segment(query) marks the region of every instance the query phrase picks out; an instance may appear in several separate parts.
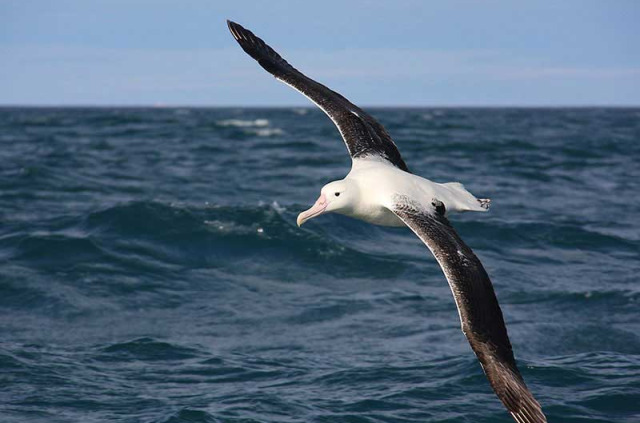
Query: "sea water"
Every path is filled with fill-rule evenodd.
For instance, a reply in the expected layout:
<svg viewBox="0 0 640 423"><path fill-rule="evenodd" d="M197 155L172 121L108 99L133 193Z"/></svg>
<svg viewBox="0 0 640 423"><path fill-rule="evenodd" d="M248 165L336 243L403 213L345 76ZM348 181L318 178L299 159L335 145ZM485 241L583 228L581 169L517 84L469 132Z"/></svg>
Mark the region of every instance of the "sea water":
<svg viewBox="0 0 640 423"><path fill-rule="evenodd" d="M463 334L447 281L429 251L408 229L377 227L338 215L321 216L298 229L295 216L314 202L325 183L345 177L351 163L337 130L320 110L309 108L248 109L163 108L5 108L0 110L0 422L487 422L513 422L490 387ZM500 301L519 368L551 422L640 422L640 109L405 108L368 110L390 131L411 171L437 182L459 181L478 197L493 199L490 212L451 216L452 223L485 264Z"/></svg>

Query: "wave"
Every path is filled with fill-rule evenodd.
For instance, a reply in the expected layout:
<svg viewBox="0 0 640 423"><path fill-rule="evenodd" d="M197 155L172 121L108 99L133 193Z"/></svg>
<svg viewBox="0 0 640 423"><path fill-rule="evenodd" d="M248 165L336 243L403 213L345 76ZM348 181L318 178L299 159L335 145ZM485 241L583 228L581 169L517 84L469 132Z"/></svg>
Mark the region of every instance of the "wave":
<svg viewBox="0 0 640 423"><path fill-rule="evenodd" d="M99 355L95 358L101 361L123 361L127 362L132 360L151 361L185 360L198 357L200 354L197 350L160 341L146 337L134 339L130 341L117 343L101 348Z"/></svg>
<svg viewBox="0 0 640 423"><path fill-rule="evenodd" d="M270 137L284 134L284 131L278 128L263 128L261 129L256 129L253 131L257 136L264 137Z"/></svg>
<svg viewBox="0 0 640 423"><path fill-rule="evenodd" d="M162 423L217 423L221 421L213 415L205 411L191 408L184 408L172 414L165 420L162 420Z"/></svg>
<svg viewBox="0 0 640 423"><path fill-rule="evenodd" d="M418 248L410 248L389 238L384 251L368 244L380 238L382 229L329 215L323 221L336 229L327 231L321 225L312 230L295 226L295 213L275 204L252 206L184 206L155 202L130 202L79 215L53 219L29 226L21 225L13 228L13 232L0 238L0 257L42 269L56 270L75 269L95 263L103 263L111 268L136 269L140 272L163 272L182 267L227 267L237 260L264 263L275 261L295 265L296 270L306 267L331 274L348 276L391 277L414 263L422 263L428 253ZM578 248L591 254L603 253L621 260L639 256L637 242L613 235L604 234L579 225L561 222L509 223L496 220L464 220L453 223L468 243L476 250L500 254L500 259L531 262L562 263L571 258L568 254ZM409 243L410 235L406 233L402 239Z"/></svg>
<svg viewBox="0 0 640 423"><path fill-rule="evenodd" d="M227 127L236 127L240 128L255 127L266 127L270 125L270 121L267 119L260 118L262 119L247 120L235 119L220 120L215 122L218 126Z"/></svg>
<svg viewBox="0 0 640 423"><path fill-rule="evenodd" d="M95 263L104 263L112 271L120 267L141 272L163 272L182 267L228 267L238 260L251 260L263 263L274 260L302 267L306 266L332 274L364 274L369 269L378 269L383 276L397 270L397 266L388 266L391 260L380 255L374 255L353 249L336 240L317 233L297 228L294 214L277 205L185 207L155 202L132 202L92 212L84 216L68 217L56 223L56 230L43 233L28 227L1 240L0 247L6 257L26 265L53 270L80 269L89 265L95 271L100 271ZM52 228L51 222L41 222L41 226Z"/></svg>
<svg viewBox="0 0 640 423"><path fill-rule="evenodd" d="M284 131L279 128L271 128L269 119L260 118L259 119L249 120L233 119L221 120L214 122L217 127L241 129L241 134L251 135L255 135L259 137L271 137L283 135ZM229 138L234 138L233 133Z"/></svg>

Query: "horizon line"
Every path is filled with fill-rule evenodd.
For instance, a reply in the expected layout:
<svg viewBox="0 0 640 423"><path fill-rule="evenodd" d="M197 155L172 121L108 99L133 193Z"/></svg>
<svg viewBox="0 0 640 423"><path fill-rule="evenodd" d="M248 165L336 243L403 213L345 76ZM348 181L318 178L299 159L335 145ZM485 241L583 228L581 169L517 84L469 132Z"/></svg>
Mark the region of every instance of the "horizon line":
<svg viewBox="0 0 640 423"><path fill-rule="evenodd" d="M254 105L240 104L218 105L188 104L164 104L160 103L152 104L84 104L80 103L76 104L18 104L0 103L0 108L116 108L148 108L152 109L193 108L212 109L217 108L221 109L230 108L264 109L268 108L273 109L320 109L314 105ZM423 105L362 105L357 107L365 109L371 109L394 108L400 109L421 108L640 108L640 104L492 104L425 104Z"/></svg>

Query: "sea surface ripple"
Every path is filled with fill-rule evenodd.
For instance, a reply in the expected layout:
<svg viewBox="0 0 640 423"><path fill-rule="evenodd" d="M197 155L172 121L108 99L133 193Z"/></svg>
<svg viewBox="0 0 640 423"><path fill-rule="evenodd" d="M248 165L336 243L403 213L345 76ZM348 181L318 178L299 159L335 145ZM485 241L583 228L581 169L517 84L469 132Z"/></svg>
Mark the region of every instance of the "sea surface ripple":
<svg viewBox="0 0 640 423"><path fill-rule="evenodd" d="M427 249L406 229L381 228L340 216L323 216L298 229L295 215L314 201L322 185L347 174L350 162L335 126L317 109L98 108L2 108L0 118L0 422L243 422L512 422L491 389L465 339L447 283ZM640 109L407 108L370 110L388 128L413 172L439 182L460 181L476 195L493 199L491 213L453 216L453 224L486 265L500 300L520 370L552 422L640 422Z"/></svg>

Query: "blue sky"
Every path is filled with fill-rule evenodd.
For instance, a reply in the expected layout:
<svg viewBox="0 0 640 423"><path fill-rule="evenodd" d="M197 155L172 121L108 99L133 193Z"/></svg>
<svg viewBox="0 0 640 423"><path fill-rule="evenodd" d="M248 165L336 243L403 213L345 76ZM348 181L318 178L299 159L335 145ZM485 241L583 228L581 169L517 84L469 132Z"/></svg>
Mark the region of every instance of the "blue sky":
<svg viewBox="0 0 640 423"><path fill-rule="evenodd" d="M309 105L305 98L272 78L241 50L226 29L225 18L236 20L263 38L299 69L361 105L640 105L640 1L490 1L378 1L374 0L334 1L113 0L0 0L0 104L55 105Z"/></svg>

